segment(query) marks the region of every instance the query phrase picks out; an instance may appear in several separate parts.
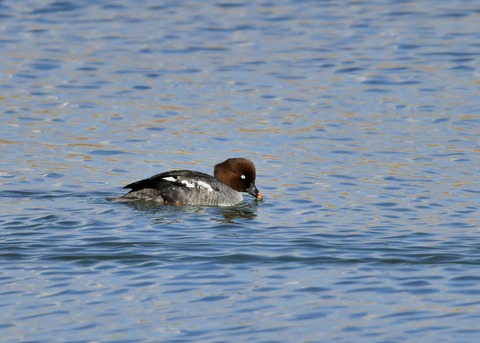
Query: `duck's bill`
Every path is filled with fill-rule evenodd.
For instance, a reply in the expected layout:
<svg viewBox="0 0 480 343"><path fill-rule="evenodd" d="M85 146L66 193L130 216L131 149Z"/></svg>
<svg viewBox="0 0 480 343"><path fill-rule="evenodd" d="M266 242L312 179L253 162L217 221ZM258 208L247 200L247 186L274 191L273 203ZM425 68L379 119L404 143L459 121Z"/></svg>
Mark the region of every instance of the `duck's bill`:
<svg viewBox="0 0 480 343"><path fill-rule="evenodd" d="M254 184L252 183L249 188L246 189L246 192L252 195L256 198L258 199L262 199L263 197L263 196L258 190Z"/></svg>

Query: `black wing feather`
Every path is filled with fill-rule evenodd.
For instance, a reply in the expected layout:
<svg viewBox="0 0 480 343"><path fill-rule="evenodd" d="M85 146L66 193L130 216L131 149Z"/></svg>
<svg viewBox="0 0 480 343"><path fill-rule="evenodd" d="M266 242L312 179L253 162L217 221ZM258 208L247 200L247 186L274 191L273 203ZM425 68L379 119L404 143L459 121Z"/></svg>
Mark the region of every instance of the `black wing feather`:
<svg viewBox="0 0 480 343"><path fill-rule="evenodd" d="M211 179L216 180L211 176L204 173L187 170L175 170L158 174L157 174L149 178L137 181L129 184L124 187L126 189L130 189L132 192L148 188L149 189L153 189L162 190L168 187L171 187L173 183L176 186L183 188L187 188L186 184L180 182L183 180ZM166 180L164 178L175 178L177 181Z"/></svg>

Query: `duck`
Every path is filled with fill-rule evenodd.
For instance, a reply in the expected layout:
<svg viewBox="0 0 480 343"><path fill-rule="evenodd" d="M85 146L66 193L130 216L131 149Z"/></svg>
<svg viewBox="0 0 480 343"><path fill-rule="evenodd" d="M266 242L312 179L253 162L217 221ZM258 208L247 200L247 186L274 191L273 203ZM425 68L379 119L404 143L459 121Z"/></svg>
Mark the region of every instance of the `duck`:
<svg viewBox="0 0 480 343"><path fill-rule="evenodd" d="M189 170L173 170L161 173L126 185L123 189L129 189L129 192L114 200L126 202L133 201L151 201L163 204L217 206L234 206L243 201L243 192L252 195L257 201L264 198L255 185L256 177L256 169L254 164L250 159L235 157L214 165L214 176L201 172Z"/></svg>

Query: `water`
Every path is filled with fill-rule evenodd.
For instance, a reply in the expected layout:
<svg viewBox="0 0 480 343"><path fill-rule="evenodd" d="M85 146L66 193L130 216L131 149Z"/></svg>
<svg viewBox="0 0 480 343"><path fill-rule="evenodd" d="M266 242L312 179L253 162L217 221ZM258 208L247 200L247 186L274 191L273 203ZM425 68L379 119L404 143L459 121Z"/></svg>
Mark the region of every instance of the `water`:
<svg viewBox="0 0 480 343"><path fill-rule="evenodd" d="M480 9L476 1L259 1L248 4L226 1L134 2L120 1L4 1L0 3L0 110L0 181L0 334L3 342L160 342L405 342L477 342L480 313L479 127ZM235 155L254 159L258 170L257 185L265 199L257 203L250 197L234 209L113 204L106 199L123 193L124 184L173 168L188 168L211 173L213 165Z"/></svg>

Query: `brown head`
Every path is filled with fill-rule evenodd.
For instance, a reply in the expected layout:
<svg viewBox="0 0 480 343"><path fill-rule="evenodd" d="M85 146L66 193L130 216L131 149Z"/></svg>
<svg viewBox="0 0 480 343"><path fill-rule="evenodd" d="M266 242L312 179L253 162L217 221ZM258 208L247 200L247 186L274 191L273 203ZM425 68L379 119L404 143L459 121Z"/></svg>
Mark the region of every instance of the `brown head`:
<svg viewBox="0 0 480 343"><path fill-rule="evenodd" d="M244 158L231 158L214 166L214 177L218 180L239 192L246 192L254 196L258 199L264 198L255 186L256 172L255 167L252 161Z"/></svg>

